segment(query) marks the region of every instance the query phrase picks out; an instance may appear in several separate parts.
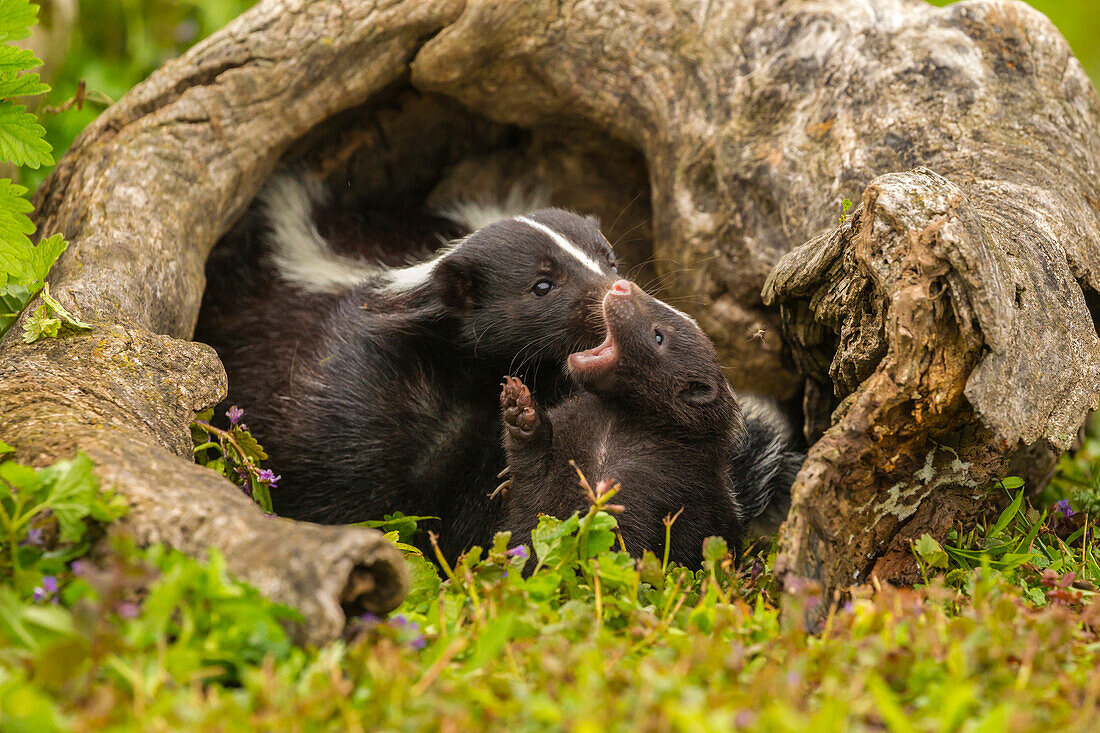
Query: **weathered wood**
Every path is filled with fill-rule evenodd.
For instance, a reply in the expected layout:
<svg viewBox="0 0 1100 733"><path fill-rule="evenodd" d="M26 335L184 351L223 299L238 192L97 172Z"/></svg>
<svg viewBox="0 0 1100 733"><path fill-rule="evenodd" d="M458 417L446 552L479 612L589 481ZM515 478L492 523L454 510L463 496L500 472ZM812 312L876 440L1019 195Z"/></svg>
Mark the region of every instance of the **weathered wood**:
<svg viewBox="0 0 1100 733"><path fill-rule="evenodd" d="M126 495L134 506L123 526L145 541L162 541L201 557L210 545L224 552L230 569L274 599L303 611L307 621L297 629L302 640L319 642L341 633L345 612L388 611L404 594L404 565L399 552L376 532L352 528L325 528L267 518L230 483L192 464L187 426L194 413L224 396L225 374L210 349L152 334L190 338L200 305L205 256L249 202L284 150L310 129L341 110L355 106L402 77L422 40L457 15L461 2L299 2L268 0L148 79L90 125L36 194L40 231L65 233L71 245L49 278L56 297L98 328L92 336L22 345L14 329L0 347L4 378L0 398L0 435L17 449L17 456L40 464L82 449L95 459L100 478Z"/></svg>
<svg viewBox="0 0 1100 733"><path fill-rule="evenodd" d="M1100 106L1091 83L1050 21L1020 2L978 1L937 8L915 1L588 3L525 2L522 9L472 1L456 22L426 44L413 63L413 83L452 96L498 120L529 126L575 118L642 149L651 177L657 270L672 273L672 294L698 294L704 303L686 306L715 338L740 386L792 397L806 375L805 412L813 438L826 430L797 482L791 521L782 536L781 573L820 581L828 591L868 577L913 578L907 539L972 519L1013 453L1028 446L1033 476L1046 477L1057 449L1065 449L1100 390L1096 336L1082 290L1096 291L1100 250ZM851 227L872 218L862 213L831 234L845 197L857 200L866 188L876 212L865 237L853 237ZM794 355L795 371L780 360L776 314L758 299L765 279L778 261L767 304L783 304L782 332ZM937 171L892 176L921 164Z"/></svg>
<svg viewBox="0 0 1100 733"><path fill-rule="evenodd" d="M399 92L445 95L495 124L532 129L521 167L550 172L559 198L613 170L628 178L634 164L583 167L572 137L640 152L649 176L654 269L715 340L737 386L804 401L808 428L820 439L797 483L792 518L783 534L782 570L838 588L875 570L886 577L906 577L905 538L972 516L1006 461L1026 446L1045 469L1055 449L1065 447L1100 389L1096 336L1083 291L1096 292L1100 260L1100 104L1088 79L1051 23L1021 3L977 0L936 9L916 0L784 2L777 0L570 1L422 0L262 0L253 10L143 83L87 130L37 195L44 232L63 231L73 243L51 278L54 290L85 319L126 325L139 343L155 332L186 339L196 321L205 255L238 217L284 151L326 120L349 128L349 155L329 159L370 166L368 151L386 147L386 127L370 104ZM440 190L461 190L463 176L513 174L503 147L459 162L422 156ZM131 384L115 364L81 373L81 384ZM31 363L53 346L16 347L10 337L3 346L9 364ZM49 405L56 398L31 384L0 406ZM60 452L41 431L18 448L44 460ZM57 424L88 450L107 449L69 418ZM185 418L179 417L153 444L181 449ZM120 386L129 401L146 401L155 416L166 395ZM632 189L604 183L587 193L622 203ZM842 198L862 199L864 206L836 228ZM0 431L23 432L31 417L0 418ZM574 168L569 175L555 174L552 159ZM165 370L168 381L186 382L175 367ZM390 151L416 143L408 133ZM459 130L442 122L425 130Z"/></svg>

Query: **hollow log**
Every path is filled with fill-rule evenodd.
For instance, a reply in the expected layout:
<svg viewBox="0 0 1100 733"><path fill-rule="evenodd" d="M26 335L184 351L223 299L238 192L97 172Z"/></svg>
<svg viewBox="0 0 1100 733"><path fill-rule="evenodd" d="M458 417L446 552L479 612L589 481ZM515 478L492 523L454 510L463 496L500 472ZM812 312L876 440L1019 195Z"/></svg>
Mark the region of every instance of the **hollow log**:
<svg viewBox="0 0 1100 733"><path fill-rule="evenodd" d="M10 333L1 346L0 436L39 463L80 447L94 456L102 476L137 501L129 529L197 553L206 543L222 547L235 572L300 609L320 582L329 600L313 639L332 635L339 622L332 590L375 566L376 606L391 605L400 594L400 560L371 533L268 520L233 494L234 487L187 462L186 425L193 411L220 398L223 375L209 350L190 343L201 302L204 262L279 162L310 165L363 196L421 198L521 177L550 185L556 202L617 217L639 199L621 232L642 231L630 251L663 281L665 296L693 314L716 342L736 388L769 393L802 408L813 447L796 483L791 516L782 534L781 569L785 576L814 579L831 591L869 576L909 579L906 540L972 518L991 493L991 480L1026 450L1029 475L1044 476L1100 393L1096 332L1090 314L1100 254L1100 104L1091 83L1052 24L1022 3L976 0L937 9L917 0L782 2L778 0L569 0L262 0L250 12L151 76L89 127L36 194L41 231L64 233L72 243L49 279L60 300L98 328L90 335L23 346ZM321 548L343 548L336 583ZM843 198L862 202L838 228ZM251 538L269 538L265 552L251 552Z"/></svg>

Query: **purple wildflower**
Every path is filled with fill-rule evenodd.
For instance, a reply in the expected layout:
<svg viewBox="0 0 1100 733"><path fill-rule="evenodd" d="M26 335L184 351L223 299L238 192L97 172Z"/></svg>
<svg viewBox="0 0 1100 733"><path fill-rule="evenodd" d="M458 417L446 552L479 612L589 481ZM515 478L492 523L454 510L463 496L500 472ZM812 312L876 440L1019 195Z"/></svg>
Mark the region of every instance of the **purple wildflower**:
<svg viewBox="0 0 1100 733"><path fill-rule="evenodd" d="M137 618L140 613L140 608L136 603L130 602L120 602L116 608L116 612L121 618L132 619Z"/></svg>
<svg viewBox="0 0 1100 733"><path fill-rule="evenodd" d="M520 558L526 560L529 556L528 548L524 545L519 545L506 551L506 556L512 558Z"/></svg>
<svg viewBox="0 0 1100 733"><path fill-rule="evenodd" d="M39 528L32 528L27 530L25 537L20 544L27 546L42 547L44 543L43 531Z"/></svg>
<svg viewBox="0 0 1100 733"><path fill-rule="evenodd" d="M79 577L85 575L89 572L90 564L85 560L76 560L71 563L71 570L73 574Z"/></svg>
<svg viewBox="0 0 1100 733"><path fill-rule="evenodd" d="M364 622L367 626L372 626L378 623L380 620L378 616L370 612L366 612L359 616L360 620Z"/></svg>
<svg viewBox="0 0 1100 733"><path fill-rule="evenodd" d="M281 479L281 475L275 475L273 471L269 469L261 469L257 476L258 480L265 482L272 488L276 488L276 482Z"/></svg>
<svg viewBox="0 0 1100 733"><path fill-rule="evenodd" d="M413 649L417 650L421 650L426 646L427 642L426 638L422 635L418 635L418 636L412 639L409 644Z"/></svg>
<svg viewBox="0 0 1100 733"><path fill-rule="evenodd" d="M244 410L235 405L233 405L227 410L226 415L230 422L230 426L237 426L244 414Z"/></svg>
<svg viewBox="0 0 1100 733"><path fill-rule="evenodd" d="M1062 499L1055 503L1055 510L1061 514L1063 518L1069 518L1075 515L1076 511L1071 506L1067 499Z"/></svg>
<svg viewBox="0 0 1100 733"><path fill-rule="evenodd" d="M43 576L41 586L33 588L33 600L36 602L41 602L54 596L57 592L59 587L56 577L52 576ZM54 598L55 604L58 600Z"/></svg>

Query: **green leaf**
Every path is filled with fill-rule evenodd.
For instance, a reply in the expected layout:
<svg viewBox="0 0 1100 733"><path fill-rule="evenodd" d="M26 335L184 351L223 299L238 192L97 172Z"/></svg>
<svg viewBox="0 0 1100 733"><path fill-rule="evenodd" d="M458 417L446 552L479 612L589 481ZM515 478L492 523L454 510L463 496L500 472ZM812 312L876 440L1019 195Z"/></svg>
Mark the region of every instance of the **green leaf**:
<svg viewBox="0 0 1100 733"><path fill-rule="evenodd" d="M1021 489L1011 504L1002 512L993 528L987 533L987 538L995 538L1003 531L1018 513L1023 501L1024 493Z"/></svg>
<svg viewBox="0 0 1100 733"><path fill-rule="evenodd" d="M253 461L260 461L267 460L268 456L255 438L247 431L237 426L232 429L234 437L247 457Z"/></svg>
<svg viewBox="0 0 1100 733"><path fill-rule="evenodd" d="M62 331L73 333L91 330L91 326L75 318L56 300L50 295L48 283L45 283L40 296L44 302L24 324L23 341L28 344L32 343L43 337L56 337Z"/></svg>
<svg viewBox="0 0 1100 733"><path fill-rule="evenodd" d="M408 555L406 559L409 582L409 591L401 607L407 610L419 608L436 600L441 586L441 580L435 565L419 555Z"/></svg>
<svg viewBox="0 0 1100 733"><path fill-rule="evenodd" d="M538 526L532 531L532 543L534 551L540 564L553 566L564 560L571 548L566 541L576 533L579 527L579 515L575 513L565 521L546 515L540 516Z"/></svg>
<svg viewBox="0 0 1100 733"><path fill-rule="evenodd" d="M914 544L914 548L917 554L920 558L927 566L936 568L947 569L949 559L947 554L939 543L928 534L923 534Z"/></svg>
<svg viewBox="0 0 1100 733"><path fill-rule="evenodd" d="M13 45L0 45L0 74L12 74L19 73L42 66L42 61L36 57L32 50L18 47Z"/></svg>
<svg viewBox="0 0 1100 733"><path fill-rule="evenodd" d="M6 99L16 97L35 96L46 93L50 90L49 86L40 82L39 75L34 73L26 73L0 69L0 98Z"/></svg>
<svg viewBox="0 0 1100 733"><path fill-rule="evenodd" d="M23 343L30 344L42 338L50 338L55 337L59 334L62 323L60 319L52 316L50 310L46 304L40 304L34 312L23 324Z"/></svg>
<svg viewBox="0 0 1100 733"><path fill-rule="evenodd" d="M721 561L729 552L728 545L724 538L716 536L706 537L703 543L703 550L704 564L713 565Z"/></svg>
<svg viewBox="0 0 1100 733"><path fill-rule="evenodd" d="M73 460L59 462L38 472L40 478L51 485L44 502L57 518L61 529L60 538L63 542L77 542L83 538L86 528L83 519L90 514L92 501L97 497L97 481L93 472L93 463L87 456L81 453Z"/></svg>
<svg viewBox="0 0 1100 733"><path fill-rule="evenodd" d="M271 496L269 484L251 477L249 479L252 489L252 496L254 500L264 512L273 513L273 502Z"/></svg>
<svg viewBox="0 0 1100 733"><path fill-rule="evenodd" d="M52 147L44 138L45 131L34 115L26 112L26 106L3 100L0 104L0 159L19 165L36 169L44 165L53 164Z"/></svg>
<svg viewBox="0 0 1100 733"><path fill-rule="evenodd" d="M66 250L68 243L61 234L56 234L38 242L32 249L29 257L26 261L31 278L35 280L44 280L53 265L61 254Z"/></svg>
<svg viewBox="0 0 1100 733"><path fill-rule="evenodd" d="M15 449L11 446L7 444L0 440L0 454L6 454L4 453L14 452Z"/></svg>
<svg viewBox="0 0 1100 733"><path fill-rule="evenodd" d="M12 284L0 285L0 334L4 333L10 328L31 298L36 294L43 284L40 280L30 285L16 285Z"/></svg>
<svg viewBox="0 0 1100 733"><path fill-rule="evenodd" d="M605 512L598 512L592 518L585 539L585 546L579 548L579 553L582 558L594 557L608 551L615 544L616 536L617 522L613 515Z"/></svg>
<svg viewBox="0 0 1100 733"><path fill-rule="evenodd" d="M37 6L32 4L29 0L0 0L0 43L23 39L30 35L30 30L37 22Z"/></svg>

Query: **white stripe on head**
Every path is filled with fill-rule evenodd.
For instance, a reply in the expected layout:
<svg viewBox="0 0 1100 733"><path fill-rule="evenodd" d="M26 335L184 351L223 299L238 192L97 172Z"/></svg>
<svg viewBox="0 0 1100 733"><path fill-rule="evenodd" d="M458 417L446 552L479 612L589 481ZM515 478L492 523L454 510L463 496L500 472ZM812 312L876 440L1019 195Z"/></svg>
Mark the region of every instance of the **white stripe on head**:
<svg viewBox="0 0 1100 733"><path fill-rule="evenodd" d="M515 220L528 225L545 234L558 246L592 271L599 275L607 275L603 268L594 260L560 234L540 223L523 216L516 216Z"/></svg>
<svg viewBox="0 0 1100 733"><path fill-rule="evenodd" d="M700 327L696 320L689 315L681 311L660 299L654 298L655 301L674 313L688 320L697 327Z"/></svg>

